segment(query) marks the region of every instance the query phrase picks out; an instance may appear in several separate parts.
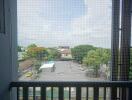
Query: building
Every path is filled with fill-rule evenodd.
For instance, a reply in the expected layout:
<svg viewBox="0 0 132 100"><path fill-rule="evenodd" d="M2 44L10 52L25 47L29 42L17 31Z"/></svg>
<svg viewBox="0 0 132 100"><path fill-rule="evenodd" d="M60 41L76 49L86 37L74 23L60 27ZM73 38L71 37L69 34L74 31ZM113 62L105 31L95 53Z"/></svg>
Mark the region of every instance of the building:
<svg viewBox="0 0 132 100"><path fill-rule="evenodd" d="M58 49L61 54L61 58L72 58L71 51L70 47L68 46L59 46Z"/></svg>

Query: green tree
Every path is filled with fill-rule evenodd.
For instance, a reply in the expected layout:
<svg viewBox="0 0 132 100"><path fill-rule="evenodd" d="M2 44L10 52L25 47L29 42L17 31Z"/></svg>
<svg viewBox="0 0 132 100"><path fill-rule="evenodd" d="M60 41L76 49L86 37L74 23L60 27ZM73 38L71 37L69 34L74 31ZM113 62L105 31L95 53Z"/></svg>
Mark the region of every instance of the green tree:
<svg viewBox="0 0 132 100"><path fill-rule="evenodd" d="M38 46L35 44L31 44L26 48L28 49L33 48Z"/></svg>
<svg viewBox="0 0 132 100"><path fill-rule="evenodd" d="M49 48L48 51L48 60L57 60L61 58L61 54L57 49L53 48Z"/></svg>
<svg viewBox="0 0 132 100"><path fill-rule="evenodd" d="M100 66L101 61L100 56L97 51L96 53L96 51L97 50L91 50L91 52L90 50L85 58L84 56L83 63L83 64L93 69L94 69L94 71L96 75L97 78L98 74L98 70Z"/></svg>
<svg viewBox="0 0 132 100"><path fill-rule="evenodd" d="M98 51L102 54L101 57L101 62L102 64L106 64L107 66L108 62L108 60L109 62L111 57L111 53L110 49L98 49L101 51Z"/></svg>
<svg viewBox="0 0 132 100"><path fill-rule="evenodd" d="M108 64L108 62L110 59L110 50L109 49L97 48L99 49L89 51L87 54L87 56L83 58L83 64L93 69L94 69L94 71L96 75L97 78L98 74L98 71L100 67L101 64Z"/></svg>
<svg viewBox="0 0 132 100"><path fill-rule="evenodd" d="M24 50L26 51L22 53L23 59L27 59L32 57L31 54L30 52L29 54L30 49L37 47L37 45L35 44L32 44L28 45L26 50Z"/></svg>
<svg viewBox="0 0 132 100"><path fill-rule="evenodd" d="M17 46L17 50L18 52L22 52L22 47L21 46Z"/></svg>
<svg viewBox="0 0 132 100"><path fill-rule="evenodd" d="M38 60L42 60L49 55L48 54L48 53L46 48L42 47L30 47L32 48L28 48L26 52L26 55L30 58L34 58Z"/></svg>
<svg viewBox="0 0 132 100"><path fill-rule="evenodd" d="M82 63L83 58L86 56L88 51L93 50L96 48L90 45L80 45L78 46L77 46L71 49L72 56L77 62Z"/></svg>
<svg viewBox="0 0 132 100"><path fill-rule="evenodd" d="M34 63L34 67L36 71L39 71L39 69L41 66L41 62L39 61L35 61Z"/></svg>

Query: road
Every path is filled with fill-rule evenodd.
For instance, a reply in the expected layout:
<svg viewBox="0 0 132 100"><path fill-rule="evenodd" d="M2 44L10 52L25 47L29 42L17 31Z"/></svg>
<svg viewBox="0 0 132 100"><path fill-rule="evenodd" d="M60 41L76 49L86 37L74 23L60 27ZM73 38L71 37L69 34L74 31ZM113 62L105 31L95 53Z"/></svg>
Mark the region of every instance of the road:
<svg viewBox="0 0 132 100"><path fill-rule="evenodd" d="M41 81L87 81L102 80L99 78L92 78L88 77L84 74L86 74L86 72L81 66L81 65L71 61L57 61L56 60L55 65L56 68L54 72L51 72L51 69L43 69L43 71L39 74L39 78L36 80Z"/></svg>

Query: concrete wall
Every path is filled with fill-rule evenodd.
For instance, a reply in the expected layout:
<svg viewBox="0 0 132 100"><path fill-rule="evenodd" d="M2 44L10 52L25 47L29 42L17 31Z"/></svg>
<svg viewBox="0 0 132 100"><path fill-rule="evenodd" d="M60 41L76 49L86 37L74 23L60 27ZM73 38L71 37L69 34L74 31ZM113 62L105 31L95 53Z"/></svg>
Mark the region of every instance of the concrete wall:
<svg viewBox="0 0 132 100"><path fill-rule="evenodd" d="M9 92L9 86L10 82L14 80L14 81L17 80L17 66L16 62L17 56L16 57L17 51L16 53L16 48L17 40L16 42L17 36L16 38L17 33L16 18L17 18L16 13L16 9L17 11L16 6L17 8L16 4L16 0L0 0L0 6L3 6L4 3L4 16L1 16L0 18L5 17L2 19L6 19L4 20L5 22L5 27L4 31L0 31L0 100L11 100L11 94L13 93ZM14 99L12 99L12 100L16 100Z"/></svg>

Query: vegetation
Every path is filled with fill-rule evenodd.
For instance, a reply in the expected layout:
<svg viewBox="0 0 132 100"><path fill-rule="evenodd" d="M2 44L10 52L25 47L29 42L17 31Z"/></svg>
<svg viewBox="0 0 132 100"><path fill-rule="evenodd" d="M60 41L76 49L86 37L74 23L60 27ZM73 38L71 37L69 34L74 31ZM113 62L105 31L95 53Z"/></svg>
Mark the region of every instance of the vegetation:
<svg viewBox="0 0 132 100"><path fill-rule="evenodd" d="M31 44L26 48L29 49L34 48L38 46L35 44Z"/></svg>
<svg viewBox="0 0 132 100"><path fill-rule="evenodd" d="M97 78L98 75L98 71L100 67L101 64L106 64L107 66L109 59L110 61L110 51L109 49L99 48L94 47L90 45L80 45L78 46L77 46L71 49L71 51L73 59L79 63L83 64L87 66L87 68L91 68L95 70L94 71L96 75ZM35 70L37 70L38 72L40 65L41 67L41 61L45 61L49 60L47 61L56 60L60 60L61 56L61 53L55 48L50 48L40 47L35 44L30 44L32 45L29 45L23 54L23 58L26 59L34 58L35 59L34 66ZM21 50L21 47L18 47L19 50ZM72 60L71 58L70 60Z"/></svg>
<svg viewBox="0 0 132 100"><path fill-rule="evenodd" d="M91 68L95 70L94 71L96 75L97 78L98 74L98 71L100 67L101 64L108 64L108 62L110 59L110 50L109 49L97 48L99 49L89 51L87 54L87 56L83 58L83 64L86 65L86 66Z"/></svg>
<svg viewBox="0 0 132 100"><path fill-rule="evenodd" d="M18 52L22 52L22 47L21 46L17 46L17 50Z"/></svg>
<svg viewBox="0 0 132 100"><path fill-rule="evenodd" d="M40 66L41 66L41 62L39 61L35 61L33 67L34 65L34 68L37 72L38 73L42 70L39 70Z"/></svg>
<svg viewBox="0 0 132 100"><path fill-rule="evenodd" d="M129 79L132 80L132 65L130 68L129 75Z"/></svg>
<svg viewBox="0 0 132 100"><path fill-rule="evenodd" d="M49 48L48 51L48 60L57 60L61 58L61 54L57 49L53 48Z"/></svg>
<svg viewBox="0 0 132 100"><path fill-rule="evenodd" d="M90 45L81 45L77 46L71 49L72 56L77 62L82 63L83 58L87 55L88 51L92 50L96 50L94 49L96 48Z"/></svg>
<svg viewBox="0 0 132 100"><path fill-rule="evenodd" d="M32 57L38 59L36 60L41 60L45 59L48 55L47 49L43 47L35 47L31 48L28 48L27 52L26 52L28 56L32 58Z"/></svg>
<svg viewBox="0 0 132 100"><path fill-rule="evenodd" d="M37 60L41 60L45 59L48 55L47 49L43 47L38 47L37 45L33 44L32 44L28 46L27 49L23 54L23 58L26 59L31 58L35 58Z"/></svg>

